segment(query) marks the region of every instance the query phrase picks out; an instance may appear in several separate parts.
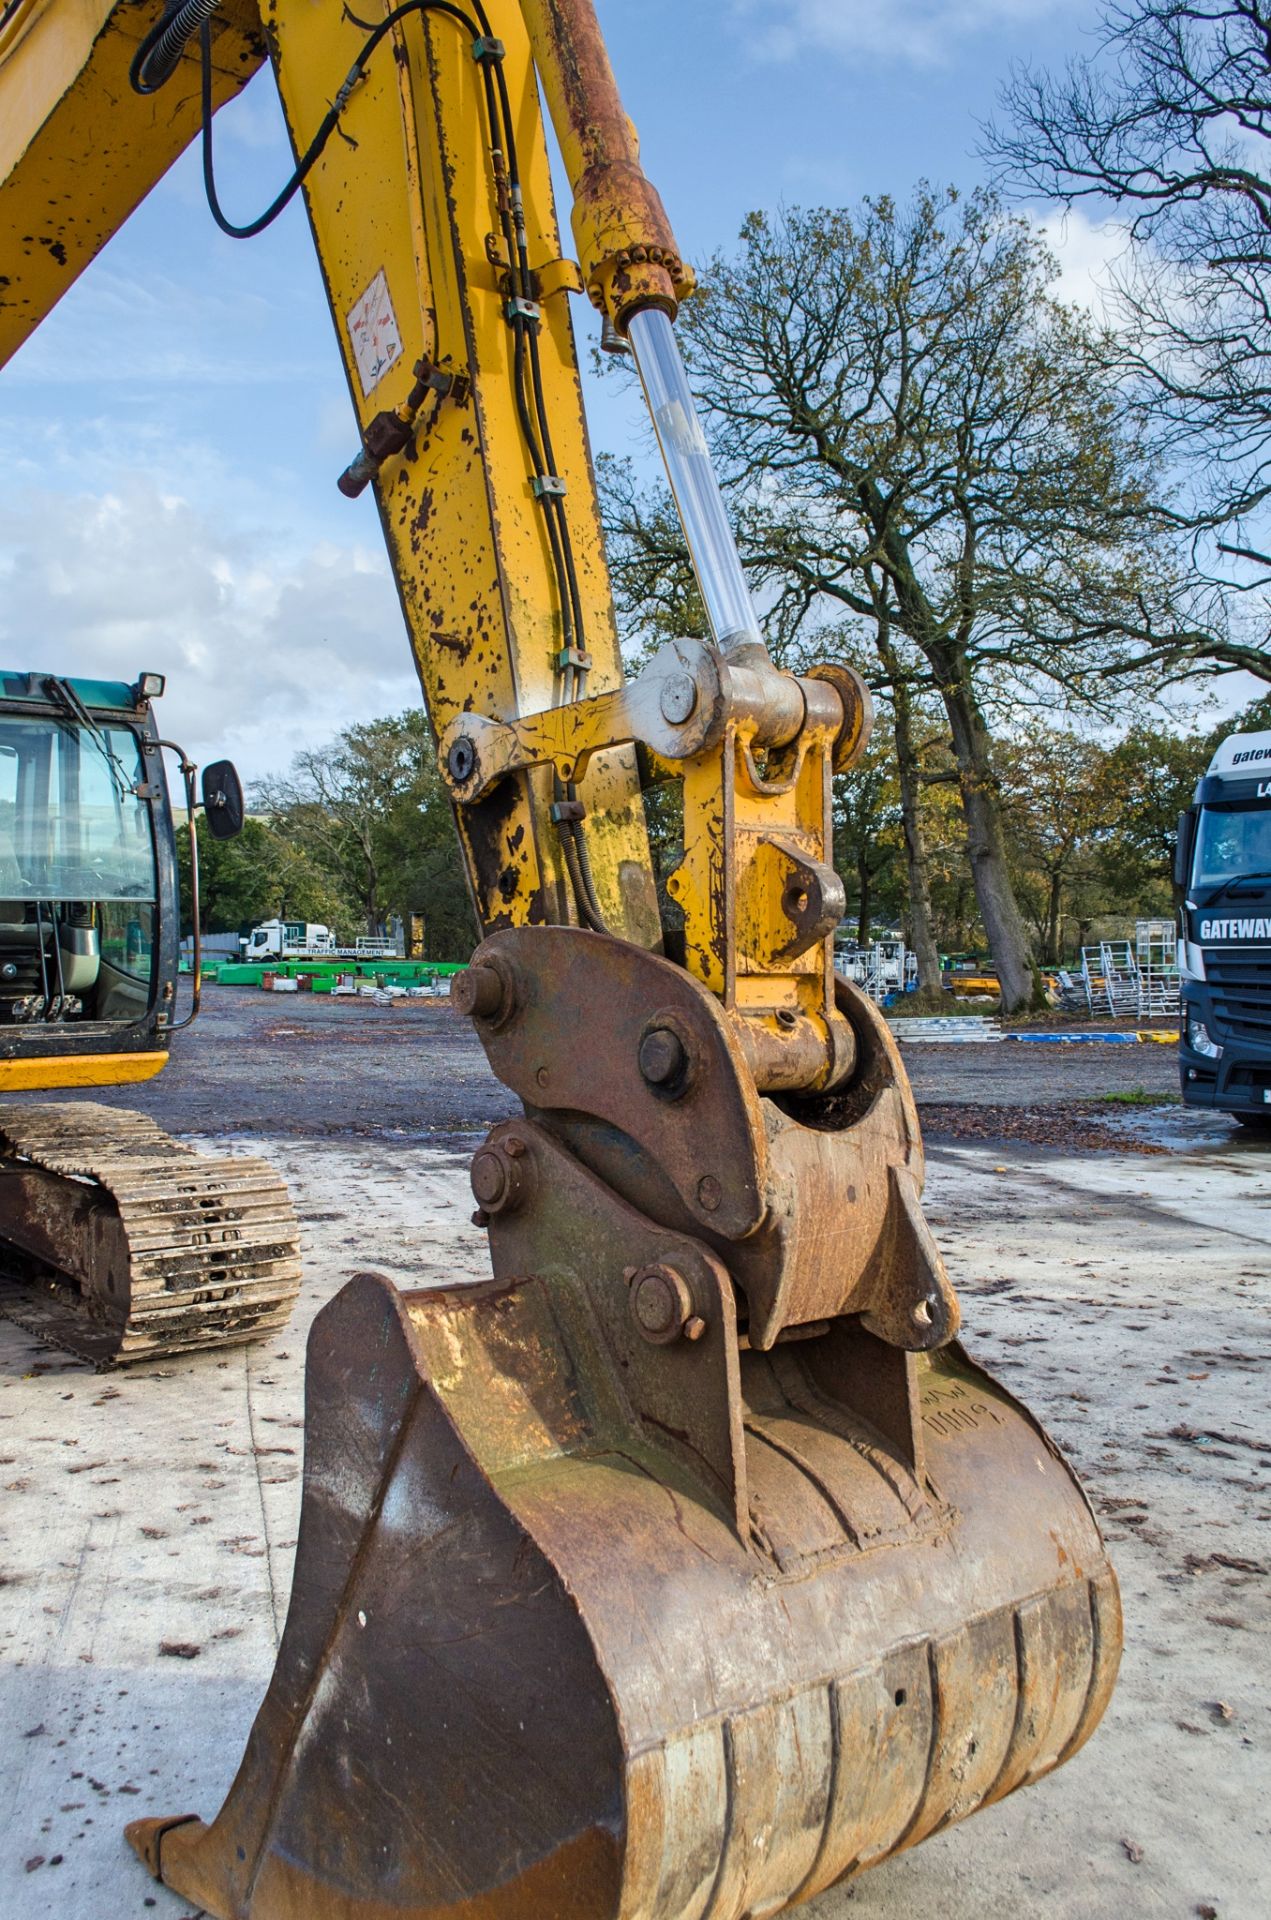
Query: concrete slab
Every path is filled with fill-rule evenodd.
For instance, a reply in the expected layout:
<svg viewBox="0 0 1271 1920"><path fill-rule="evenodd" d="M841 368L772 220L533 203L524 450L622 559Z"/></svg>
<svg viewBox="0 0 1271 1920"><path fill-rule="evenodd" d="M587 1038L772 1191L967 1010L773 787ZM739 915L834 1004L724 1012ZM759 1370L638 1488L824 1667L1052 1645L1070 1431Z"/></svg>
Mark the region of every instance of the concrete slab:
<svg viewBox="0 0 1271 1920"><path fill-rule="evenodd" d="M1218 1914L1241 1920L1265 1910L1271 1867L1267 1646L1271 1451L1267 1234L1269 1147L1221 1133L1182 1138L1169 1157L1078 1156L976 1145L934 1151L928 1198L965 1307L968 1345L1033 1406L1075 1458L1108 1529L1127 1604L1127 1661L1107 1722L1084 1753L1060 1774L802 1910L817 1920L938 1913L945 1920ZM350 1273L372 1265L406 1286L481 1277L485 1237L470 1226L465 1153L381 1134L352 1142L257 1136L237 1143L270 1155L290 1182L306 1227L306 1280L293 1325L265 1347L119 1377L96 1376L0 1322L0 1913L7 1920L124 1920L189 1914L185 1905L149 1882L122 1842L122 1824L144 1812L215 1811L229 1785L271 1668L285 1609L298 1510L304 1339L313 1314Z"/></svg>

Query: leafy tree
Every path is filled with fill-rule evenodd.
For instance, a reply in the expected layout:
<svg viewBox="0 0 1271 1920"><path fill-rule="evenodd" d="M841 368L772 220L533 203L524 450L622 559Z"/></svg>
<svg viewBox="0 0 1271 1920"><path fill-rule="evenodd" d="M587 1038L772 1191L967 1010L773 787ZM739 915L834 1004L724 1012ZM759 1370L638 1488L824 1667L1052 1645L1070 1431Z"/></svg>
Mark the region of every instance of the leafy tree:
<svg viewBox="0 0 1271 1920"><path fill-rule="evenodd" d="M1040 960L1054 966L1062 961L1064 909L1075 904L1084 919L1093 911L1102 879L1100 855L1123 810L1123 795L1118 781L1110 775L1108 750L1070 729L1035 721L1002 749L1006 811L1022 898L1034 897Z"/></svg>
<svg viewBox="0 0 1271 1920"><path fill-rule="evenodd" d="M218 841L208 832L203 814L195 820L199 853L201 930L205 933L243 931L262 921L285 915L335 927L351 920L349 904L332 880L307 854L259 819L248 818L239 837ZM188 835L178 832L177 849L183 935L192 932Z"/></svg>
<svg viewBox="0 0 1271 1920"><path fill-rule="evenodd" d="M847 881L850 910L855 914L857 940L868 943L879 905L895 913L904 895L900 870L902 812L893 742L886 728L877 724L863 758L850 772L835 779L833 796L834 864Z"/></svg>
<svg viewBox="0 0 1271 1920"><path fill-rule="evenodd" d="M477 922L469 894L449 796L440 776L429 732L429 751L414 764L410 783L390 804L378 830L382 892L391 909L404 917L415 912L423 916L425 959L453 961L467 958L478 940Z"/></svg>
<svg viewBox="0 0 1271 1920"><path fill-rule="evenodd" d="M1193 614L1162 519L1148 507L1154 472L1106 368L1106 345L1089 323L1048 296L1056 266L1030 224L1005 216L991 195L922 190L907 208L867 199L858 210L799 210L747 220L735 259L715 258L680 323L718 459L733 498L743 556L777 629L812 651L818 626L853 618L865 642L904 644L942 704L953 750L975 892L1009 1011L1034 993L1030 942L1012 886L989 711L1009 694L1053 700L1094 694L1097 670L1191 629ZM631 606L656 597L670 526L665 501L609 487L608 516L617 536L615 578Z"/></svg>
<svg viewBox="0 0 1271 1920"><path fill-rule="evenodd" d="M1141 724L1132 728L1110 753L1107 777L1119 800L1116 828L1103 851L1102 863L1107 882L1122 898L1142 898L1154 889L1158 906L1169 903L1179 815L1192 804L1195 787L1220 743L1231 734L1271 730L1271 695L1263 697L1202 733L1179 734L1164 728Z"/></svg>
<svg viewBox="0 0 1271 1920"><path fill-rule="evenodd" d="M368 935L383 934L389 914L423 913L426 958L465 958L475 942L475 920L469 901L448 797L437 770L435 741L423 710L413 710L350 727L329 744L297 755L287 776L263 780L254 788L254 803L269 816L275 834L309 858L346 895L354 899Z"/></svg>

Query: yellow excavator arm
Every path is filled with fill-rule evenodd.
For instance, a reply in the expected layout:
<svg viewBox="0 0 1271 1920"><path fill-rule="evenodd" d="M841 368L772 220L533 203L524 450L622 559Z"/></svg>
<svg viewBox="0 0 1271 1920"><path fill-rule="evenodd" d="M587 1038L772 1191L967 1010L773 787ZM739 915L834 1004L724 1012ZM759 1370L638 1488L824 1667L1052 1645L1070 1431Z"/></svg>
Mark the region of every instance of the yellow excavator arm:
<svg viewBox="0 0 1271 1920"><path fill-rule="evenodd" d="M217 1819L146 1818L129 1832L154 1874L221 1920L740 1920L803 1900L1059 1765L1098 1724L1121 1646L1117 1586L1088 1506L1066 1463L1027 1413L957 1346L958 1305L921 1209L922 1151L913 1101L886 1023L831 971L843 891L830 862L830 780L862 751L871 711L857 676L833 661L797 677L773 667L749 595L672 327L693 286L619 100L591 0L269 0L16 2L0 14L0 340L10 353L186 142L200 135L214 218L213 115L268 55L290 130L297 172L250 232L302 186L360 433L342 488L374 487L484 938L454 995L524 1115L493 1129L470 1170L495 1276L488 1285L405 1295L365 1274L323 1309L309 1341L304 1504L290 1612L276 1670L233 1789ZM568 307L587 298L638 367L710 624L624 677L609 589ZM654 779L682 784L684 857L667 882L677 925L662 927L641 797ZM554 215L540 88L571 180L575 260L564 255Z"/></svg>

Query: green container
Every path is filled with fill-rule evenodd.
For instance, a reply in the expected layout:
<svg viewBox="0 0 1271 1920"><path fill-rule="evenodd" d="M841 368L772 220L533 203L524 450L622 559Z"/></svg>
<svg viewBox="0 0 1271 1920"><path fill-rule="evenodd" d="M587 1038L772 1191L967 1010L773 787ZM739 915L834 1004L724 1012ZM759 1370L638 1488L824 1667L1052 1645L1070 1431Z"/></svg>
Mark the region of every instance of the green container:
<svg viewBox="0 0 1271 1920"><path fill-rule="evenodd" d="M226 963L213 970L205 970L205 976L226 985L260 987L263 973L267 971L277 976L295 979L304 973L312 976L314 993L331 993L339 976L350 975L364 981L380 980L388 984L406 987L449 979L466 969L467 962L392 961L316 960L294 960L259 963Z"/></svg>

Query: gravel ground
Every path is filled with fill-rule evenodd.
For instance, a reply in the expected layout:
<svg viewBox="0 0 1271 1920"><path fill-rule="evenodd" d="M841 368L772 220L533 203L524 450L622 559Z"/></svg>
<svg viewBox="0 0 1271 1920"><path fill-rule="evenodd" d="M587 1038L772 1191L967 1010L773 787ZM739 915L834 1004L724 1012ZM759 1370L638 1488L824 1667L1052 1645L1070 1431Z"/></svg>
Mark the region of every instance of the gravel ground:
<svg viewBox="0 0 1271 1920"><path fill-rule="evenodd" d="M124 1098L200 1141L267 1153L289 1180L305 1228L306 1279L291 1327L264 1347L103 1379L0 1321L0 1916L37 1920L190 1920L188 1907L148 1882L119 1837L139 1813L214 1812L230 1782L271 1668L285 1613L300 1491L303 1344L311 1317L353 1271L372 1264L404 1287L475 1277L484 1270L484 1237L470 1226L466 1157L473 1133L510 1109L466 1029L441 1005L383 1008L212 989L206 1013L159 1082ZM1267 1317L1268 1142L1165 1104L1117 1116L1125 1141L1164 1148L1152 1157L932 1134L927 1206L963 1301L968 1346L1041 1416L1074 1458L1107 1529L1127 1608L1127 1657L1107 1720L1085 1751L1060 1773L803 1909L812 1920L908 1920L1122 1920L1122 1916L1261 1916L1271 1880L1271 1708L1263 1649L1271 1626L1271 1332ZM976 1124L975 1094L1004 1113L1083 1114L1108 1091L1173 1086L1169 1048L1056 1049L914 1048L907 1056L920 1095Z"/></svg>
<svg viewBox="0 0 1271 1920"><path fill-rule="evenodd" d="M301 994L282 996L211 984L205 991L202 1014L194 1027L177 1041L170 1064L154 1083L110 1093L112 1103L142 1109L175 1131L203 1130L315 1135L391 1130L426 1139L473 1132L518 1109L490 1072L470 1024L454 1015L445 999L380 1006L368 1001ZM990 1044L906 1045L903 1054L920 1106L1057 1108L1138 1090L1170 1099L1179 1090L1174 1048L1156 1043L1058 1046L1006 1041Z"/></svg>

